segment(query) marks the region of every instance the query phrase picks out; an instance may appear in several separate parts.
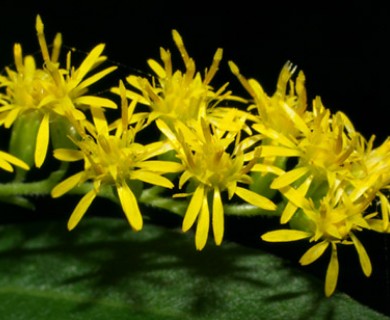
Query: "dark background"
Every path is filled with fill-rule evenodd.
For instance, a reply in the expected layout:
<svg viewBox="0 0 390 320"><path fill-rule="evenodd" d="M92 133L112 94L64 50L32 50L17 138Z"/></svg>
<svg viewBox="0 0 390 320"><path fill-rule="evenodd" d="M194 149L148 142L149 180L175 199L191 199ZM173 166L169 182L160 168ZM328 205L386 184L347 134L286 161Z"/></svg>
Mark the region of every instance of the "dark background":
<svg viewBox="0 0 390 320"><path fill-rule="evenodd" d="M125 76L135 72L150 72L145 60L152 58L159 60L159 47L169 48L176 54L171 34L171 29L177 29L182 36L189 54L194 58L199 71L209 67L216 49L221 46L224 50L224 58L214 82L215 87L229 79L231 88L239 93L242 89L227 67L227 61L232 60L239 66L243 75L257 79L269 94L274 93L277 77L283 65L288 59L305 72L309 101L317 95L321 96L325 106L333 111L341 110L349 116L357 129L367 137L376 134L378 144L388 136L389 80L389 10L381 6L354 3L347 1L334 4L316 4L312 6L295 2L270 4L261 2L255 7L244 2L229 5L225 3L214 11L206 4L188 2L174 7L164 3L113 1L102 2L40 1L4 3L5 10L0 21L0 67L12 64L12 47L15 42L21 42L25 54L39 51L35 28L36 14L41 14L47 39L49 43L56 32L62 32L64 45L76 48L79 53L87 52L100 42L106 43L105 53L112 63L120 67L117 74ZM366 279L360 269L354 250L340 249L340 278L338 288L365 304L390 316L390 245L389 236L366 232L360 237L371 257L374 271L370 278ZM297 245L296 250L292 250L290 244L270 245L259 243L259 235L274 222L261 219L242 219L228 217L226 228L226 239L261 248L288 258L299 267L297 263L301 254L308 248ZM39 210L33 214L22 211L12 219L37 219L40 212L51 209L47 202L37 199ZM328 257L304 268L323 279ZM76 202L65 201L62 208L71 211ZM104 203L105 208L111 204Z"/></svg>

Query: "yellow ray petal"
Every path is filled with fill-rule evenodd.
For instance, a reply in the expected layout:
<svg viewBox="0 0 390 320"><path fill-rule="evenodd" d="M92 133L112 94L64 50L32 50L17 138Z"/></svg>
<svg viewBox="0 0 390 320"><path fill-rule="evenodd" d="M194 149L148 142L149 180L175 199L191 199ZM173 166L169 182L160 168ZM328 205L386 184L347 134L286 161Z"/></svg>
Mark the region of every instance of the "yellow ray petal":
<svg viewBox="0 0 390 320"><path fill-rule="evenodd" d="M326 241L322 241L322 242L316 244L306 251L299 261L301 265L307 265L313 262L319 258L325 251L328 247L330 242Z"/></svg>
<svg viewBox="0 0 390 320"><path fill-rule="evenodd" d="M136 170L138 171L133 171L131 174L131 179L134 180L139 180L147 183L164 187L170 189L174 187L174 184L168 179L167 178L155 173L142 170Z"/></svg>
<svg viewBox="0 0 390 320"><path fill-rule="evenodd" d="M35 153L35 164L37 168L40 168L42 165L46 156L49 140L49 113L45 113L45 114L42 120L38 131L37 138Z"/></svg>
<svg viewBox="0 0 390 320"><path fill-rule="evenodd" d="M37 108L43 108L45 106L49 105L57 100L57 98L53 95L47 95L49 96L45 96L40 100L38 106L37 104Z"/></svg>
<svg viewBox="0 0 390 320"><path fill-rule="evenodd" d="M54 199L55 198L59 197L75 187L75 186L83 181L84 171L77 173L69 177L55 186L51 191L51 195Z"/></svg>
<svg viewBox="0 0 390 320"><path fill-rule="evenodd" d="M80 90L86 88L90 86L94 83L105 77L108 74L112 72L117 69L117 66L112 66L110 67L105 69L95 74L81 82L77 87L77 90Z"/></svg>
<svg viewBox="0 0 390 320"><path fill-rule="evenodd" d="M379 195L381 207L383 224L383 228L384 230L388 229L389 225L389 202L387 198L383 193L379 192Z"/></svg>
<svg viewBox="0 0 390 320"><path fill-rule="evenodd" d="M155 172L168 173L172 173L179 172L183 170L183 166L182 164L178 162L169 161L149 160L151 161L144 161L136 164L136 167L145 169L150 170Z"/></svg>
<svg viewBox="0 0 390 320"><path fill-rule="evenodd" d="M105 47L105 44L98 44L100 45L95 46L84 60L76 71L74 75L76 82L74 85L76 87L81 81L88 72L93 68L95 64L98 60Z"/></svg>
<svg viewBox="0 0 390 320"><path fill-rule="evenodd" d="M201 209L203 199L204 195L204 187L203 185L199 185L196 189L192 197L187 209L183 220L182 229L185 232L189 230L191 228L195 221Z"/></svg>
<svg viewBox="0 0 390 320"><path fill-rule="evenodd" d="M305 194L304 194L298 190L294 189L293 187L287 186L280 190L283 195L297 207L310 210L310 202L305 198Z"/></svg>
<svg viewBox="0 0 390 320"><path fill-rule="evenodd" d="M6 171L11 172L15 171L14 170L12 166L6 161L0 158L0 168L1 168Z"/></svg>
<svg viewBox="0 0 390 320"><path fill-rule="evenodd" d="M333 293L337 285L338 276L339 270L339 266L337 254L337 249L336 244L332 243L332 249L331 258L327 269L325 283L325 296L330 297Z"/></svg>
<svg viewBox="0 0 390 320"><path fill-rule="evenodd" d="M299 152L296 148L296 147L295 143L288 138L282 133L278 132L267 127L263 124L257 123L253 125L253 129L270 138L273 140L278 142L278 144L284 146L282 147L277 147L276 145L274 149L272 146L266 146L269 147L269 150L279 150L279 152L283 152L279 156L282 156L284 152L293 152L292 154L298 155L300 153Z"/></svg>
<svg viewBox="0 0 390 320"><path fill-rule="evenodd" d="M142 78L141 78L138 76L132 75L128 75L130 76L126 77L126 80L130 85L139 90L142 91L143 87L142 85L141 87ZM116 86L115 90L119 90L118 86L117 88Z"/></svg>
<svg viewBox="0 0 390 320"><path fill-rule="evenodd" d="M147 62L149 66L156 74L159 78L164 79L165 79L166 75L165 69L157 62L155 60L151 59L150 58Z"/></svg>
<svg viewBox="0 0 390 320"><path fill-rule="evenodd" d="M88 96L84 95L77 98L72 101L76 104L83 104L91 106L100 107L105 107L113 109L117 109L117 105L112 100L105 98L94 96Z"/></svg>
<svg viewBox="0 0 390 320"><path fill-rule="evenodd" d="M108 126L107 122L103 109L101 108L91 106L90 110L92 115L93 121L97 130L98 134L103 135L108 135Z"/></svg>
<svg viewBox="0 0 390 320"><path fill-rule="evenodd" d="M288 196L286 196L289 200L289 197L294 196L290 193L293 192L296 199L299 196L304 198L311 184L312 178L313 177L310 177L304 181L296 190L290 187L287 187L281 191L284 194L290 192ZM292 218L298 207L294 203L293 201L289 201L285 207L280 218L280 223L283 224L287 223ZM303 202L307 205L305 199ZM302 204L302 201L299 201L300 204Z"/></svg>
<svg viewBox="0 0 390 320"><path fill-rule="evenodd" d="M3 121L5 128L10 128L10 126L14 123L16 119L22 111L20 107L15 107L9 111L6 115L5 119Z"/></svg>
<svg viewBox="0 0 390 320"><path fill-rule="evenodd" d="M286 157L296 157L300 155L300 153L298 150L285 147L281 146L274 146L266 145L261 147L261 157L271 157L275 156Z"/></svg>
<svg viewBox="0 0 390 320"><path fill-rule="evenodd" d="M274 179L274 180L271 185L271 188L275 189L279 189L289 185L305 175L309 170L309 168L307 167L299 167L301 168L294 169L290 171L289 171L282 175Z"/></svg>
<svg viewBox="0 0 390 320"><path fill-rule="evenodd" d="M213 229L215 244L219 246L222 242L224 231L224 215L223 204L221 198L220 190L217 188L214 189L213 200L212 221L212 225Z"/></svg>
<svg viewBox="0 0 390 320"><path fill-rule="evenodd" d="M172 131L169 127L163 120L159 119L158 118L155 122L159 130L172 142L176 145L178 142L177 135L174 133Z"/></svg>
<svg viewBox="0 0 390 320"><path fill-rule="evenodd" d="M207 198L207 197L206 193L203 197L202 205L198 219L195 237L196 250L202 250L204 247L207 241L209 231L210 217L208 203Z"/></svg>
<svg viewBox="0 0 390 320"><path fill-rule="evenodd" d="M126 183L121 184L123 185L118 185L117 188L119 198L123 209L128 221L133 229L133 230L138 231L142 229L143 225L143 221L141 213L139 209L136 197Z"/></svg>
<svg viewBox="0 0 390 320"><path fill-rule="evenodd" d="M298 208L297 206L290 201L289 201L285 207L280 217L280 224L285 224L290 221L294 214Z"/></svg>
<svg viewBox="0 0 390 320"><path fill-rule="evenodd" d="M368 277L371 275L372 271L372 267L370 259L363 245L353 233L350 233L350 236L357 251L360 263L361 266L364 274Z"/></svg>
<svg viewBox="0 0 390 320"><path fill-rule="evenodd" d="M96 196L96 191L97 190L93 189L83 196L83 198L81 199L71 215L71 216L68 222L68 230L70 231L75 228L89 207Z"/></svg>
<svg viewBox="0 0 390 320"><path fill-rule="evenodd" d="M179 183L179 188L180 190L183 186L193 175L190 171L184 171L182 175L180 176Z"/></svg>
<svg viewBox="0 0 390 320"><path fill-rule="evenodd" d="M271 231L264 233L261 237L262 240L270 242L284 242L295 241L304 239L308 238L312 236L312 234L304 231L287 229L281 229L279 230Z"/></svg>
<svg viewBox="0 0 390 320"><path fill-rule="evenodd" d="M240 187L236 187L235 194L241 198L245 201L253 205L266 210L275 210L277 207L272 201L267 198L247 189Z"/></svg>
<svg viewBox="0 0 390 320"><path fill-rule="evenodd" d="M29 166L23 161L12 155L2 151L0 151L0 159L15 165L23 169L28 170L29 170Z"/></svg>
<svg viewBox="0 0 390 320"><path fill-rule="evenodd" d="M283 103L282 106L282 107L290 118L294 124L295 127L299 129L302 133L307 136L309 133L310 132L308 127L305 122L300 115L297 114L294 109L291 108L287 103Z"/></svg>
<svg viewBox="0 0 390 320"><path fill-rule="evenodd" d="M58 148L53 151L53 156L57 159L63 161L67 161L69 162L82 160L83 158L83 154L82 152L78 150L70 149Z"/></svg>

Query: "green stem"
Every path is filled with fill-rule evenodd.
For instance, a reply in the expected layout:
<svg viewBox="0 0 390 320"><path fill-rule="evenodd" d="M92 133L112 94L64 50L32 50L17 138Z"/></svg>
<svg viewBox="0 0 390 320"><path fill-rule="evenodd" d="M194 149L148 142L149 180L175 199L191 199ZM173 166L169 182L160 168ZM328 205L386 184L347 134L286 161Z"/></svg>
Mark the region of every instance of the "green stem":
<svg viewBox="0 0 390 320"><path fill-rule="evenodd" d="M30 210L34 210L35 208L34 204L32 203L27 199L20 196L9 196L5 197L0 197L0 202L7 203L28 209Z"/></svg>
<svg viewBox="0 0 390 320"><path fill-rule="evenodd" d="M0 198L19 196L38 195L49 195L52 189L61 179L67 171L68 164L62 162L60 167L61 168L50 174L48 178L44 180L32 182L20 182L16 181L4 184L0 184Z"/></svg>
<svg viewBox="0 0 390 320"><path fill-rule="evenodd" d="M184 215L189 202L184 201L179 201L168 197L158 196L162 189L159 187L153 187L148 189L144 189L139 199L139 202L150 206L166 210L173 213L177 214L181 216L185 216Z"/></svg>
<svg viewBox="0 0 390 320"><path fill-rule="evenodd" d="M281 213L281 206L279 205L277 209L274 211L265 210L250 204L245 203L243 204L228 204L224 205L224 214L228 215L245 216L259 216L276 217L280 217Z"/></svg>

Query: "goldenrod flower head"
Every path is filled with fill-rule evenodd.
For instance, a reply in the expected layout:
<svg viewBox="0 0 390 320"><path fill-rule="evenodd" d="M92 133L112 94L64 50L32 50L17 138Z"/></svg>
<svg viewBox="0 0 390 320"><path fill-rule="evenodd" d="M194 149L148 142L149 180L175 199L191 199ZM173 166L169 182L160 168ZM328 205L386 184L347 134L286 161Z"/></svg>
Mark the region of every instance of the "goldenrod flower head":
<svg viewBox="0 0 390 320"><path fill-rule="evenodd" d="M179 180L179 189L190 180L190 193L180 194L176 196L192 196L186 211L182 227L184 232L189 230L197 220L195 243L198 250L202 250L206 243L209 231L210 220L212 220L215 244L220 245L223 239L224 227L224 211L221 193L227 191L229 200L235 195L251 204L267 210L275 210L276 206L272 201L256 193L238 185L240 183L249 184L252 178L247 174L251 171L262 171L264 168L256 164L257 158L249 162L245 162L245 145L239 141L239 136L235 133L213 130L213 126L208 123L204 118L197 124L193 124L189 127L180 122L175 122L175 131L171 130L162 120L157 120L157 125L170 141L176 150L177 156L182 162L184 166L184 171Z"/></svg>
<svg viewBox="0 0 390 320"><path fill-rule="evenodd" d="M275 93L271 96L268 96L258 81L254 79L247 79L240 73L239 69L231 60L229 63L231 70L245 88L252 98L252 103L247 110L257 109L257 117L253 118L256 122L260 122L264 127L281 133L287 136L295 137L301 134L301 128L310 118L309 114L306 110L307 106L307 98L305 84L305 78L304 73L300 70L295 83L291 78L296 69L289 61L284 65L279 75Z"/></svg>
<svg viewBox="0 0 390 320"><path fill-rule="evenodd" d="M390 139L388 138L378 146L374 147L375 136L373 136L367 141L360 135L359 143L354 156L356 159L351 167L351 171L353 179L349 179L354 188L352 192L357 196L366 195L374 193L377 198L380 205L382 219L381 223L378 218L370 221L371 228L379 232L390 232L390 205L388 197L390 185Z"/></svg>
<svg viewBox="0 0 390 320"><path fill-rule="evenodd" d="M359 260L364 274L368 277L372 271L371 263L366 251L361 243L356 236L355 233L365 229L370 229L370 221L375 217L376 213L368 214L364 214L369 206L371 197L367 199L363 196L355 199L351 198L342 188L330 187L327 193L317 205L313 201L297 196L288 199L302 210L298 222L295 223L297 229L284 229L267 232L261 236L262 240L273 242L282 242L306 239L315 243L300 259L301 265L307 265L313 262L323 255L327 248L331 247L331 256L326 275L325 288L325 295L330 297L336 288L339 270L339 266L337 254L337 245L348 245L353 244L358 254Z"/></svg>
<svg viewBox="0 0 390 320"><path fill-rule="evenodd" d="M139 181L172 189L173 183L161 174L180 171L182 167L179 163L175 162L151 160L152 158L169 150L169 145L162 141L143 145L135 141L136 133L142 129L144 123L138 122L133 126L129 126L136 101L129 106L127 104L124 87L121 82L122 110L121 126L117 126L115 133L111 134L109 130L109 126L101 109L97 108L92 109L95 127L87 127L88 132L81 132L82 139L75 142L80 150L56 149L54 154L57 159L64 161L71 161L84 160L84 170L71 176L53 188L52 197L58 197L69 191L78 185L88 180L93 182L94 188L82 197L69 219L68 228L73 229L81 219L93 200L104 186L113 186L116 190L124 212L130 224L134 230L141 230L143 223L142 217L137 203L136 196L132 190L129 181Z"/></svg>
<svg viewBox="0 0 390 320"><path fill-rule="evenodd" d="M16 70L12 70L10 67L6 68L7 75L0 77L0 87L4 87L5 93L1 94L0 119L0 125L10 128L20 115L30 112L40 112L42 121L37 136L35 159L36 166L40 167L43 163L46 155L49 139L49 126L51 117L55 114L64 117L69 117L79 120L85 119L85 114L79 110L87 106L116 108L116 104L108 99L91 95L86 95L88 87L116 69L116 67L110 67L91 75L87 75L107 58L101 55L105 45L101 44L93 49L77 69L71 66L71 52L68 53L66 69L61 68L58 60L62 42L61 34L57 34L54 40L51 55L47 46L45 37L43 32L44 26L38 14L36 22L36 29L44 63L42 68L38 67L34 57L29 55L23 58L21 44L14 44L14 57Z"/></svg>
<svg viewBox="0 0 390 320"><path fill-rule="evenodd" d="M162 64L152 59L148 59L148 64L155 74L152 80L138 76L131 75L126 78L127 82L135 89L127 90L127 97L131 99L136 99L141 103L149 106L151 110L150 117L150 122L162 116L165 121L179 120L185 122L193 120L198 121L202 118L215 115L215 122L223 121L223 115L218 116L218 111L225 112L226 110L220 110L216 107L224 100L233 100L244 101L243 99L233 96L230 91L226 91L227 83L215 91L210 84L218 69L222 56L223 51L221 48L217 49L210 68L206 70L203 78L199 71L197 71L194 59L190 57L185 47L182 39L177 30L173 30L172 33L175 44L180 53L185 67L185 71L176 70L172 63L171 52L163 48L160 48L160 53ZM243 114L238 114L238 120L242 119ZM113 88L113 91L118 93L118 88Z"/></svg>
<svg viewBox="0 0 390 320"><path fill-rule="evenodd" d="M300 179L314 179L318 181L325 180L344 179L351 174L349 168L353 161L351 154L356 150L357 136L349 120L345 114L338 112L332 115L329 110L322 105L321 99L317 97L314 102L311 122L303 126L304 135L299 139L290 138L267 129L263 127L260 131L265 135L275 140L281 147L275 148L270 147L269 155L274 156L288 156L297 157L297 165L293 168L274 180L271 187L275 189L280 189L294 183ZM254 125L255 130L259 128L259 126ZM265 152L269 149L264 146Z"/></svg>
<svg viewBox="0 0 390 320"><path fill-rule="evenodd" d="M348 127L345 122L346 116L339 112L331 116L330 110L324 108L319 97L314 101L313 112L313 121L310 126L310 130L300 142L298 147L303 151L300 160L303 165L311 166L314 170L325 171L339 171L348 158L355 149L356 140L351 138L351 132L348 131Z"/></svg>

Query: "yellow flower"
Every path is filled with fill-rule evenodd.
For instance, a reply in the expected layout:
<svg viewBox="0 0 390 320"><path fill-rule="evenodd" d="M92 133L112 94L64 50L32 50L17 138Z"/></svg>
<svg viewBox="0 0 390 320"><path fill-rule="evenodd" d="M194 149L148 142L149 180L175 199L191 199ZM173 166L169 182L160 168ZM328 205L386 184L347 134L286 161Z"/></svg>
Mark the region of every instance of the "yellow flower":
<svg viewBox="0 0 390 320"><path fill-rule="evenodd" d="M325 253L327 248L331 247L331 255L326 274L325 287L325 292L326 296L331 296L337 285L339 266L337 251L337 245L354 245L357 252L363 273L368 277L372 271L371 263L368 255L362 244L354 234L365 229L370 229L370 221L374 218L377 213L367 214L363 214L369 206L374 195L371 194L367 199L365 196L348 195L343 188L335 187L331 187L326 194L317 205L312 201L302 197L299 194L289 195L289 200L302 210L300 212L291 223L296 228L288 229L284 229L267 232L260 237L265 241L274 242L285 242L306 239L315 243L300 259L301 265L308 265L316 260Z"/></svg>
<svg viewBox="0 0 390 320"><path fill-rule="evenodd" d="M245 162L245 149L254 146L239 141L239 134L214 130L213 126L203 119L196 126L195 122L190 128L181 122L175 122L175 132L159 118L156 122L159 128L167 137L177 152L176 156L181 160L185 169L179 180L179 188L181 188L189 181L187 193L177 195L191 198L185 214L182 226L183 232L187 231L197 222L195 241L196 248L201 251L206 244L211 220L216 245L220 245L223 239L224 229L224 219L223 192L227 192L228 201L235 195L250 204L266 210L275 210L276 206L272 201L238 184L251 184L251 177L247 174L251 171L267 172L271 171L280 175L283 171L279 169L256 164L256 158L249 162Z"/></svg>
<svg viewBox="0 0 390 320"><path fill-rule="evenodd" d="M355 132L348 118L341 112L331 115L330 111L324 108L319 97L317 97L314 102L312 116L312 120L307 124L302 123L302 136L298 139L267 128L259 123L253 125L253 128L265 136L275 141L274 145L266 145L262 147L262 156L267 157L296 157L297 161L295 165L284 173L274 179L270 187L278 190L285 194L288 192L293 192L293 187L297 187L299 192L303 195L307 193L312 183L318 186L322 183L326 184L331 183L335 180L339 181L351 178L350 168L356 160L352 155L355 152L358 141L359 134ZM288 222L294 212L291 206L286 208L281 217L281 222L284 223Z"/></svg>
<svg viewBox="0 0 390 320"><path fill-rule="evenodd" d="M309 120L310 116L307 110L307 98L305 84L305 78L304 74L301 70L297 77L295 84L291 78L296 69L289 61L283 66L278 79L275 93L271 96L267 95L259 82L254 79L247 79L240 73L239 69L233 62L229 61L229 65L233 74L235 75L252 98L252 103L247 110L257 110L257 117L251 119L262 124L266 128L281 133L286 136L296 137L302 134L301 130Z"/></svg>
<svg viewBox="0 0 390 320"><path fill-rule="evenodd" d="M310 264L323 255L329 247L331 252L325 283L325 294L330 297L337 285L339 266L337 251L339 245L354 245L364 274L370 276L372 269L370 260L356 233L365 229L386 232L389 228L389 219L390 205L386 195L389 184L390 141L386 141L377 148L373 147L374 136L367 142L361 134L355 130L351 122L342 111L332 115L329 110L324 108L318 96L313 103L313 109L307 122L301 122L297 127L300 133L295 136L287 135L272 129L261 123L255 123L252 127L275 144L262 146L262 156L297 157L297 162L294 166L273 180L271 187L280 191L285 199L285 206L280 218L281 225L290 222L291 229L284 229L267 232L261 238L266 241L274 242L292 241L306 239L316 243L299 259L302 265ZM367 213L376 198L379 198L382 220L378 212Z"/></svg>
<svg viewBox="0 0 390 320"><path fill-rule="evenodd" d="M14 57L16 69L6 68L7 76L0 76L0 86L6 91L0 95L0 124L9 129L22 114L33 112L39 112L41 120L36 139L35 158L35 165L40 168L43 163L48 149L50 125L52 119L58 117L72 118L83 121L86 117L82 111L86 106L116 108L116 104L108 99L92 95L87 95L88 87L116 69L116 67L110 67L91 75L89 73L104 61L106 57L101 55L105 45L101 44L93 49L77 69L71 66L71 51L67 57L67 64L65 69L61 69L58 61L62 41L61 34L57 34L54 40L52 51L50 55L43 31L44 26L38 14L36 21L36 29L44 63L42 68L37 68L35 58L29 54L23 58L21 44L14 44Z"/></svg>
<svg viewBox="0 0 390 320"><path fill-rule="evenodd" d="M103 187L111 186L115 188L123 210L132 228L137 231L142 229L143 221L135 193L131 186L133 181L138 181L167 188L173 188L173 183L161 174L182 171L182 166L176 162L152 160L152 158L168 151L171 147L165 142L156 142L145 145L140 144L135 141L136 133L143 128L143 122L139 121L133 126L129 126L136 103L134 100L129 107L125 96L125 88L121 82L120 86L122 99L122 115L120 124L116 126L115 132L110 135L109 126L102 110L98 108L92 108L94 127L87 127L88 132L80 132L82 139L75 142L80 150L56 149L53 155L58 159L64 161L71 161L84 160L84 170L69 177L54 187L51 193L55 198L60 196L86 181L93 181L93 189L84 195L73 212L68 223L68 229L73 229L80 221L94 199ZM85 129L80 126L79 130Z"/></svg>
<svg viewBox="0 0 390 320"><path fill-rule="evenodd" d="M248 92L252 99L250 104L247 108L248 112L253 112L253 117L248 118L252 123L251 127L259 134L252 134L252 139L256 139L261 140L262 150L262 157L260 161L264 164L275 166L285 167L288 157L296 157L298 153L296 149L298 139L301 138L304 133L308 133L307 125L311 118L311 114L307 110L307 99L304 73L300 71L294 83L292 77L296 69L290 61L286 62L279 74L275 92L270 96L265 92L258 80L245 78L240 72L239 68L230 60L229 65L232 72L238 79L244 88ZM272 175L267 177L262 176L258 184L253 185L253 188L260 188L264 189L265 184L271 195L272 193L268 181L272 181Z"/></svg>
<svg viewBox="0 0 390 320"><path fill-rule="evenodd" d="M196 69L194 59L190 57L185 47L182 39L177 30L172 31L173 39L183 60L185 71L175 70L173 65L170 51L160 47L160 53L162 64L152 59L148 59L148 63L156 76L150 80L136 75L130 75L125 79L134 88L127 91L127 97L131 99L136 99L141 103L148 106L151 111L149 120L153 121L157 118L162 117L164 121L169 122L173 120L179 120L187 123L193 121L198 121L202 118L209 117L216 127L222 126L225 130L227 126L232 130L241 130L245 125L245 119L250 115L236 108L235 114L231 113L231 107L225 107L221 106L221 102L225 100L234 100L242 102L246 100L232 95L230 91L226 91L228 82L215 91L210 84L216 73L219 67L223 52L221 48L217 49L210 67L205 73L203 77ZM230 116L234 115L233 119L224 119L227 114ZM119 88L113 88L112 91L118 93Z"/></svg>

